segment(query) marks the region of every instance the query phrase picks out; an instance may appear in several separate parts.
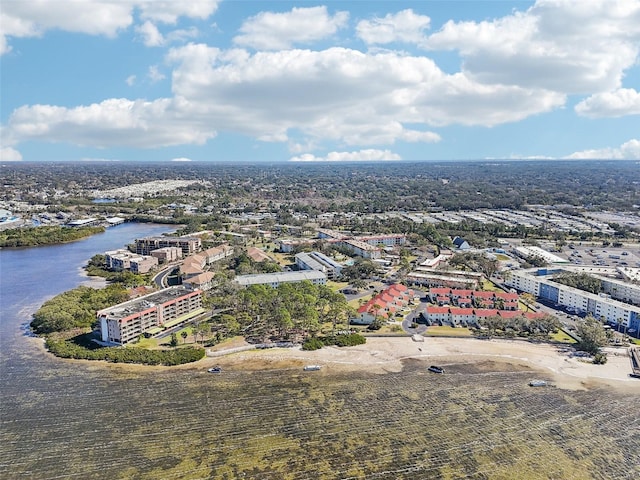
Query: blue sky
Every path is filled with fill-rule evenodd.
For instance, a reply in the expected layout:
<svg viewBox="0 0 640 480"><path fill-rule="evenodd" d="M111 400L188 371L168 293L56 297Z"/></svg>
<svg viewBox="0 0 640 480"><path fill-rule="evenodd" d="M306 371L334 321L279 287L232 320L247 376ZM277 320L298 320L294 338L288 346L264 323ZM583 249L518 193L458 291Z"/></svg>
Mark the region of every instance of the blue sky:
<svg viewBox="0 0 640 480"><path fill-rule="evenodd" d="M640 159L640 0L438 1L290 1L192 0L3 0L0 12L0 161L152 160L157 161L307 161L608 158Z"/></svg>

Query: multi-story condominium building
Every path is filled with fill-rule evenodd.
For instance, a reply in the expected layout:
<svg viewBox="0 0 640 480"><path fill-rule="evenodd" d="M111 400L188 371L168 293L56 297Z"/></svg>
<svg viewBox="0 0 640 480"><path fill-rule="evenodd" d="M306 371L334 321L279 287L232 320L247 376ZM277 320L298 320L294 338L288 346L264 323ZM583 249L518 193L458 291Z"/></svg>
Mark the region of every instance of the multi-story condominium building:
<svg viewBox="0 0 640 480"><path fill-rule="evenodd" d="M343 266L334 260L320 252L312 252L310 253L300 253L295 256L296 265L302 270L317 270L325 273L330 280L340 276Z"/></svg>
<svg viewBox="0 0 640 480"><path fill-rule="evenodd" d="M178 247L164 247L152 251L151 256L158 258L159 262L163 263L167 263L175 261L182 258L182 248Z"/></svg>
<svg viewBox="0 0 640 480"><path fill-rule="evenodd" d="M381 257L381 249L372 245L368 243L357 240L349 239L347 240L339 241L338 245L343 246L350 250L354 254L361 257L371 259L377 259Z"/></svg>
<svg viewBox="0 0 640 480"><path fill-rule="evenodd" d="M361 241L373 246L377 246L381 245L388 246L395 246L404 245L406 242L406 235L402 234L388 234L382 235L370 235L353 237L353 239Z"/></svg>
<svg viewBox="0 0 640 480"><path fill-rule="evenodd" d="M623 326L632 335L640 338L640 307L614 299L606 294L594 294L558 283L553 280L552 275L562 272L562 268L550 269L534 269L512 271L505 281L506 285L521 291L527 292L561 306L569 307L579 312L588 313L611 324Z"/></svg>
<svg viewBox="0 0 640 480"><path fill-rule="evenodd" d="M130 259L130 271L134 273L140 274L144 274L149 272L154 269L158 266L158 259L152 256L137 256Z"/></svg>
<svg viewBox="0 0 640 480"><path fill-rule="evenodd" d="M278 287L282 283L295 283L305 281L309 281L317 285L325 285L327 280L326 274L322 272L313 270L303 270L305 271L285 272L280 272L265 274L254 274L237 276L234 281L242 286L257 285L268 285L274 288Z"/></svg>
<svg viewBox="0 0 640 480"><path fill-rule="evenodd" d="M124 249L118 249L120 250L109 251L105 252L105 264L107 269L114 271L118 271L129 270L135 273L143 274L148 272L155 268L158 264L158 259L154 257L136 254Z"/></svg>
<svg viewBox="0 0 640 480"><path fill-rule="evenodd" d="M205 311L202 307L201 290L192 291L182 286L169 288L153 293L98 311L97 316L102 341L122 345L126 344L136 339L142 334L154 335L168 328L184 323Z"/></svg>
<svg viewBox="0 0 640 480"><path fill-rule="evenodd" d="M161 236L157 237L147 237L135 240L136 249L136 253L149 256L151 251L167 247L177 247L181 248L183 255L191 255L200 250L202 245L200 237L182 237Z"/></svg>

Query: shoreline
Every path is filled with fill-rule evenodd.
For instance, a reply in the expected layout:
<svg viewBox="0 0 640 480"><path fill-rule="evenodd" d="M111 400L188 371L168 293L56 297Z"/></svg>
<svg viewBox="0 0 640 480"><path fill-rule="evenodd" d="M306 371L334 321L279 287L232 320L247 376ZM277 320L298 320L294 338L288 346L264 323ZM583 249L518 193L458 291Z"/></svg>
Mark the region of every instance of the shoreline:
<svg viewBox="0 0 640 480"><path fill-rule="evenodd" d="M415 342L409 337L368 337L366 344L353 347L327 347L314 351L304 351L299 348L290 349L282 348L242 351L214 357L208 356L197 362L182 366L195 368L219 365L223 368L243 370L257 370L279 368L301 368L306 364L321 364L323 372L365 372L380 374L403 371L405 360L422 361L426 367L431 364L446 365L477 365L488 362L500 363L526 370L531 370L532 378L543 377L559 388L571 390L583 390L595 388L610 387L620 391L640 393L640 379L630 377L631 370L629 357L625 348L618 351L608 350L608 362L604 365L596 365L581 361L579 356L573 355L574 349L551 344L542 344L500 339L487 340L434 337L425 337L423 342Z"/></svg>
<svg viewBox="0 0 640 480"><path fill-rule="evenodd" d="M424 337L424 342L415 342L409 337L369 337L366 344L352 347L326 347L313 351L304 351L300 347L288 348L255 349L240 351L235 349L249 344L239 339L230 344L207 349L207 355L201 360L174 366L125 363L114 363L101 360L83 360L58 358L46 349L43 341L36 341L37 349L42 353L64 362L81 362L87 366L99 369L106 368L126 373L172 370L201 371L213 366L219 366L223 369L251 372L279 369L285 370L300 369L309 364L321 365L320 375L359 373L383 374L402 372L407 361L421 361L426 368L433 363L445 367L455 365L481 366L489 370L502 371L497 365L509 366L518 370L531 372L531 379L545 379L556 387L567 390L587 390L599 388L611 388L621 393L640 393L640 379L630 377L631 367L626 348L613 350L608 349L608 362L604 365L596 365L582 361L572 348L551 344L526 342L502 339L483 340L470 338ZM210 356L209 352L218 352L217 356Z"/></svg>

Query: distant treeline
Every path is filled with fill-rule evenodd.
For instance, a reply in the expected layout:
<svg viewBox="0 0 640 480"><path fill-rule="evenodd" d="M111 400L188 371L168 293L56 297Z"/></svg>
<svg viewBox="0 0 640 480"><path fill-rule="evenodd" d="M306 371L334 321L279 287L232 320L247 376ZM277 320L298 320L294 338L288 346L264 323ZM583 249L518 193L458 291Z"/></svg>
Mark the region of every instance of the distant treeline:
<svg viewBox="0 0 640 480"><path fill-rule="evenodd" d="M11 229L5 230L0 232L0 247L24 247L57 244L78 240L105 231L104 227L85 227L75 228L60 226L43 226L39 227L35 227Z"/></svg>

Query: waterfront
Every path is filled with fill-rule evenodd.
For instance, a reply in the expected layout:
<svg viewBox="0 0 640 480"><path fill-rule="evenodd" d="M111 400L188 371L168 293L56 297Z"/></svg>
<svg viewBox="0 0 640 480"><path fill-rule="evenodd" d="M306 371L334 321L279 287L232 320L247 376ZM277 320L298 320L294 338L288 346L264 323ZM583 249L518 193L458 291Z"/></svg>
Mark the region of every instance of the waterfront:
<svg viewBox="0 0 640 480"><path fill-rule="evenodd" d="M80 242L58 246L0 251L2 309L0 319L1 418L0 443L0 478L52 479L57 478L216 478L297 479L320 478L495 478L630 479L639 477L640 433L638 397L605 390L580 391L529 388L532 372L502 363L484 361L474 365L447 365L447 375L429 375L423 362L407 360L402 371L383 374L324 371L305 374L300 368L274 367L266 370L224 369L223 375L208 375L203 367L168 369L58 360L42 350L42 340L26 337L20 327L46 298L86 281L80 268L93 254L119 247L136 236L156 234L170 229L160 226L125 224Z"/></svg>

